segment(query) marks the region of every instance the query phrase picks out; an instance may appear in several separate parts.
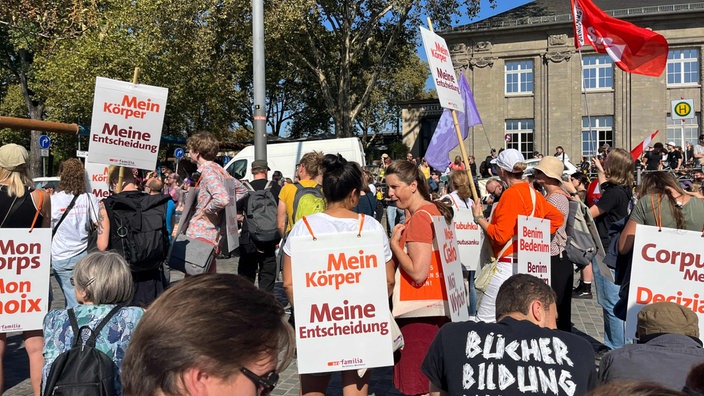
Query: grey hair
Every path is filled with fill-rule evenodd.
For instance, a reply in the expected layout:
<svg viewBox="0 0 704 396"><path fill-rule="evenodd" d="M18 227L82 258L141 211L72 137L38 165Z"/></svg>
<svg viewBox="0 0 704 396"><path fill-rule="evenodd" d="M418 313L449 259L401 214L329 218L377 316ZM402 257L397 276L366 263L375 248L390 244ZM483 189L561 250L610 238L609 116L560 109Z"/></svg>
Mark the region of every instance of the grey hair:
<svg viewBox="0 0 704 396"><path fill-rule="evenodd" d="M86 301L96 304L123 304L128 303L132 300L134 293L134 284L129 266L122 256L115 252L95 252L87 255L76 264L73 275L75 287L86 293Z"/></svg>

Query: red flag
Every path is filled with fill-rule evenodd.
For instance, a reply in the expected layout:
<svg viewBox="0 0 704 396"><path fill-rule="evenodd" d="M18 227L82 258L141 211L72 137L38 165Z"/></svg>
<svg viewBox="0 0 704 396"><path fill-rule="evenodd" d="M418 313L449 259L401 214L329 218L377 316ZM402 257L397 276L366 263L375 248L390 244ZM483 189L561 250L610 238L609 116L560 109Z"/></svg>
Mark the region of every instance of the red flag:
<svg viewBox="0 0 704 396"><path fill-rule="evenodd" d="M650 143L658 133L660 131L658 130L654 132L649 136L644 139L641 143L631 150L631 154L634 161L637 161L641 156L642 155L645 148L646 147L650 145Z"/></svg>
<svg viewBox="0 0 704 396"><path fill-rule="evenodd" d="M657 77L661 75L667 65L668 43L663 36L648 29L642 28L625 21L611 17L594 5L591 0L572 0L572 5L575 35L575 45L577 49L586 44L591 45L597 52L608 54L618 67L627 72Z"/></svg>

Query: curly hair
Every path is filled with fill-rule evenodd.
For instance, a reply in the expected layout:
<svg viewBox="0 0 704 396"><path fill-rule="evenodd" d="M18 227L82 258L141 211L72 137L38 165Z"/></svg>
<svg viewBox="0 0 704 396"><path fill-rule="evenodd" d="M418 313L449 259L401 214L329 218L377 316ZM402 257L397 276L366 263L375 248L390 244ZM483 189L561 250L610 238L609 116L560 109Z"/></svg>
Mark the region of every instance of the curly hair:
<svg viewBox="0 0 704 396"><path fill-rule="evenodd" d="M205 160L212 161L216 159L219 149L220 143L213 135L207 132L200 132L190 137L187 141L187 146L190 150L198 152Z"/></svg>
<svg viewBox="0 0 704 396"><path fill-rule="evenodd" d="M58 190L77 196L87 192L84 167L82 162L76 158L69 158L61 163L59 171L60 180L58 184Z"/></svg>

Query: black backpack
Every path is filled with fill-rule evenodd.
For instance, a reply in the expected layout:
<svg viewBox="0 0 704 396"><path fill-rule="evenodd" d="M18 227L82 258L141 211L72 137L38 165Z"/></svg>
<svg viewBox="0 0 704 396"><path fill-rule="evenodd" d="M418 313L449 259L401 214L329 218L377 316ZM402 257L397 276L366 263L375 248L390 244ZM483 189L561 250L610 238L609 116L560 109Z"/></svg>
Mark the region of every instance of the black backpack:
<svg viewBox="0 0 704 396"><path fill-rule="evenodd" d="M150 195L135 191L131 191L109 196L103 200L111 224L109 249L118 252L130 265L132 271L137 272L158 269L167 256L169 246L168 233L166 227L166 209L170 196L164 194L156 195Z"/></svg>
<svg viewBox="0 0 704 396"><path fill-rule="evenodd" d="M274 196L271 191L272 181L268 181L263 190L256 190L246 181L243 183L249 191L247 205L244 219L251 239L256 242L268 242L277 241L280 239L277 220L278 212L278 204Z"/></svg>
<svg viewBox="0 0 704 396"><path fill-rule="evenodd" d="M113 360L104 353L95 348L97 338L103 328L109 321L122 307L118 305L113 308L100 322L93 330L86 326L78 327L77 320L73 309L68 310L69 321L73 330L74 339L71 349L60 354L53 363L46 380L43 395L48 396L54 395L89 396L115 396L115 376L118 375L118 370ZM89 329L91 333L87 341L82 345L80 334L83 329Z"/></svg>

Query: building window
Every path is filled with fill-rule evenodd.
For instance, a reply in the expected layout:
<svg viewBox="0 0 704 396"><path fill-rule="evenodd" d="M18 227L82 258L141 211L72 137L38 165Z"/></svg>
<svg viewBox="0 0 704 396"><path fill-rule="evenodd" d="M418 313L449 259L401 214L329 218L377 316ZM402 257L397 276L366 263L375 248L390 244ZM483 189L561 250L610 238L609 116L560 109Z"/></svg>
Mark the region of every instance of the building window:
<svg viewBox="0 0 704 396"><path fill-rule="evenodd" d="M522 60L520 61L507 61L505 65L506 94L514 94L533 93L533 62L530 60Z"/></svg>
<svg viewBox="0 0 704 396"><path fill-rule="evenodd" d="M506 132L510 137L510 141L505 141L505 148L512 148L521 152L526 159L533 158L534 146L533 134L534 128L534 120L530 119L520 119L516 120L506 120Z"/></svg>
<svg viewBox="0 0 704 396"><path fill-rule="evenodd" d="M671 49L668 54L667 67L667 82L668 86L673 85L678 85L695 84L699 83L698 62L699 53L697 49Z"/></svg>
<svg viewBox="0 0 704 396"><path fill-rule="evenodd" d="M698 144L698 137L700 133L699 119L702 113L696 113L695 118L682 120L673 120L668 112L667 123L667 142L673 142L684 149L687 142L693 145Z"/></svg>
<svg viewBox="0 0 704 396"><path fill-rule="evenodd" d="M596 155L599 148L605 144L609 144L613 148L613 116L593 116L591 117L582 117L582 155L590 158Z"/></svg>
<svg viewBox="0 0 704 396"><path fill-rule="evenodd" d="M606 89L611 89L613 86L613 63L608 55L591 55L583 57L583 87L585 90Z"/></svg>

